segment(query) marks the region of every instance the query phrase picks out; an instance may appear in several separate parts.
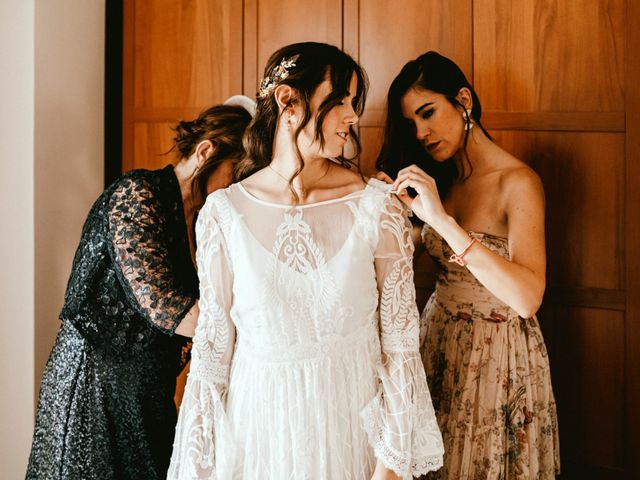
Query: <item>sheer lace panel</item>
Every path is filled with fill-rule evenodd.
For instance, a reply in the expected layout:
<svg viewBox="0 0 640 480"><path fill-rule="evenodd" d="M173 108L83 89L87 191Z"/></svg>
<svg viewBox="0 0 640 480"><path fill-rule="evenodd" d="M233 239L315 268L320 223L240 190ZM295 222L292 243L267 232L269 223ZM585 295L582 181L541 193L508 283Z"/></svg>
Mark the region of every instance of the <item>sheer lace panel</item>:
<svg viewBox="0 0 640 480"><path fill-rule="evenodd" d="M390 198L384 205L379 220L379 227L380 231L375 256L376 273L380 298L380 325L383 351L387 352L394 351L417 351L418 347L419 321L419 314L417 309L413 276L413 256L414 248L411 236L411 226L403 206L396 198Z"/></svg>
<svg viewBox="0 0 640 480"><path fill-rule="evenodd" d="M342 248L353 230L354 215L342 199L297 207L274 204L262 201L254 197L240 185L235 185L230 189L229 202L237 212L242 212L242 222L253 239L283 262L299 272L304 273L317 268L319 263L329 262ZM348 196L357 202L362 193L357 192Z"/></svg>
<svg viewBox="0 0 640 480"><path fill-rule="evenodd" d="M168 478L216 478L217 470L226 470L225 462L233 462L233 447L229 441L232 436L224 405L229 378L229 366L232 358L235 339L235 328L229 314L233 298L232 288L233 276L227 259L226 248L220 217L214 203L211 195L200 213L196 226L198 275L200 283L200 314L193 341L191 366L176 431L176 439Z"/></svg>
<svg viewBox="0 0 640 480"><path fill-rule="evenodd" d="M184 292L184 287L174 274L168 242L171 232L167 231L165 214L148 181L140 177L127 178L114 192L109 202L109 232L113 246L114 261L119 268L119 277L134 306L151 324L165 332L172 333L194 302L193 296Z"/></svg>
<svg viewBox="0 0 640 480"><path fill-rule="evenodd" d="M229 315L233 298L232 288L233 284L233 276L228 262L224 237L213 202L209 201L203 209L196 225L197 249L196 257L200 284L200 315L193 344L191 375L215 383L223 396L228 380L228 367L231 361L235 336L235 327Z"/></svg>
<svg viewBox="0 0 640 480"><path fill-rule="evenodd" d="M412 257L414 249L410 234L410 225L404 207L396 198L390 198L384 204L379 220L378 244L375 253L375 263L379 294L380 329L382 356L379 374L381 385L381 394L362 413L366 429L377 457L388 467L400 475L419 475L438 468L442 465L442 441L435 417L418 348L419 316L416 304L413 278Z"/></svg>

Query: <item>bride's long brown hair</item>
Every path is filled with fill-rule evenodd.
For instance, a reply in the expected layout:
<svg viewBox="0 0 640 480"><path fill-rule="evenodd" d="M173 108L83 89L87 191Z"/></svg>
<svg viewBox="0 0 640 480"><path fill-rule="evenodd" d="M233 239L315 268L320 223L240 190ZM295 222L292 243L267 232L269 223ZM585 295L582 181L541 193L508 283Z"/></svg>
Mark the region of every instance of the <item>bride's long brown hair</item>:
<svg viewBox="0 0 640 480"><path fill-rule="evenodd" d="M325 141L322 131L322 124L328 112L342 101L349 91L349 86L354 73L357 80L357 90L352 100L355 113L360 116L364 110L368 84L368 80L362 67L350 56L336 47L328 44L312 42L305 42L285 46L273 53L268 61L264 71L264 78L272 76L275 69L285 60L296 58L294 66L288 69L288 76L278 82L278 85L288 85L297 92L289 105L298 102L304 108L302 121L293 134L300 166L289 181L293 196L297 199L291 183L304 167L304 161L297 146L298 137L311 118L310 100L317 87L326 79L330 79L332 90L320 106L315 119L315 138L323 146ZM244 136L244 145L248 156L239 163L236 169L236 178L240 180L265 167L271 163L273 155L273 147L278 120L282 115L272 92L262 98L258 97L256 113ZM347 166L354 166L359 170L360 141L354 129L350 126L350 134L355 144L355 153L352 158L342 157L335 159Z"/></svg>

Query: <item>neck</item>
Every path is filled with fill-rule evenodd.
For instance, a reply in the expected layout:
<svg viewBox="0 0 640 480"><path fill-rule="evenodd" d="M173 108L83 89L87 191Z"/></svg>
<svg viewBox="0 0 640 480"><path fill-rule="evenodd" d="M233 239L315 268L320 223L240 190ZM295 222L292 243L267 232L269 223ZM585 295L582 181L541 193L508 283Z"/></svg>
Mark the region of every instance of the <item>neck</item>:
<svg viewBox="0 0 640 480"><path fill-rule="evenodd" d="M197 168L197 161L194 154L194 156L181 160L174 168L174 171L178 180L184 209L187 219L193 214L197 207L197 203L192 192L192 180Z"/></svg>
<svg viewBox="0 0 640 480"><path fill-rule="evenodd" d="M453 159L456 163L461 173L462 178L466 178L474 172L480 171L485 167L491 156L488 153L493 145L491 141L476 124L469 133L467 140L466 149L463 147L457 152Z"/></svg>
<svg viewBox="0 0 640 480"><path fill-rule="evenodd" d="M269 166L288 180L293 176L300 166L300 159L296 148L291 138L291 134L287 131L278 131L276 135L276 140L274 143L273 158ZM315 181L321 176L325 174L330 164L330 160L320 156L303 156L304 166L293 181L293 187L304 187L304 185Z"/></svg>

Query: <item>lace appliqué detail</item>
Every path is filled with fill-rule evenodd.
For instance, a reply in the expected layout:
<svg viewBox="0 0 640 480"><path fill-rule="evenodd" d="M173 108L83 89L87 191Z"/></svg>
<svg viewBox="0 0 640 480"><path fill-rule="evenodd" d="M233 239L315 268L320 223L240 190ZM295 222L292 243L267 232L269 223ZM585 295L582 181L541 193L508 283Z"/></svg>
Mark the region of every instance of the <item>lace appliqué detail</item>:
<svg viewBox="0 0 640 480"><path fill-rule="evenodd" d="M424 379L424 371L421 367L421 361L417 354L395 353L388 357L385 365L379 367L381 387L378 393L360 413L363 427L376 456L389 468L402 477L410 474L417 477L442 467L444 450L440 431L436 419L429 392Z"/></svg>
<svg viewBox="0 0 640 480"><path fill-rule="evenodd" d="M151 324L165 331L173 332L184 315L193 304L193 297L184 294L180 289L171 264L170 252L167 241L170 237L166 219L158 198L150 186L141 178L130 178L122 181L119 187L113 193L109 202L109 228L112 238L115 261L119 267L118 272L140 312L146 317ZM170 287L172 294L167 294Z"/></svg>
<svg viewBox="0 0 640 480"><path fill-rule="evenodd" d="M419 346L419 316L416 306L415 288L413 281L413 268L406 257L395 262L391 271L385 279L382 291L380 295L380 306L381 328L385 333L382 340L383 351L415 351Z"/></svg>
<svg viewBox="0 0 640 480"><path fill-rule="evenodd" d="M348 315L348 309L342 309L343 315L332 316L331 312L335 310L339 295L333 276L328 267L324 254L313 239L311 228L304 220L302 210L294 209L284 214L284 220L276 231L276 238L271 257L268 262L263 284L268 296L263 299L268 303L275 303L277 308L283 312L281 319L292 318L303 319L293 323L275 322L271 328L281 328L279 334L283 341L283 345L289 346L306 342L310 339L319 338L340 333L344 320Z"/></svg>
<svg viewBox="0 0 640 480"><path fill-rule="evenodd" d="M385 183L371 178L370 184L373 188L367 189L357 203L352 201L345 202L355 219L355 228L359 235L371 249L373 251L377 243L380 230L380 216L384 207L384 203L388 201L391 195L391 185Z"/></svg>
<svg viewBox="0 0 640 480"><path fill-rule="evenodd" d="M381 235L386 236L381 241L386 244L390 243L397 246L395 252L386 251L383 244L379 250L377 257L384 263L388 265L380 293L380 307L381 329L384 334L382 338L383 351L416 351L419 346L419 315L416 305L416 296L413 278L413 255L414 247L411 239L409 225L404 208L395 200L386 202L380 220Z"/></svg>
<svg viewBox="0 0 640 480"><path fill-rule="evenodd" d="M235 457L232 428L225 411L224 401L229 380L229 364L235 339L235 329L228 313L231 300L232 275L228 265L223 233L214 213L215 200L212 195L207 201L200 214L196 227L196 234L198 246L196 257L200 282L200 315L193 340L191 368L176 429L175 444L168 475L169 479L194 479L227 478L230 474Z"/></svg>
<svg viewBox="0 0 640 480"><path fill-rule="evenodd" d="M406 211L396 198L388 198L383 205L380 217L380 231L375 253L375 261L379 292L380 331L382 356L378 371L381 386L379 394L361 411L361 417L371 445L377 457L389 468L393 469L398 475L405 476L409 473L418 475L430 469L436 469L442 465L443 449L442 438L437 423L419 353L419 316L415 300L412 262L413 246Z"/></svg>

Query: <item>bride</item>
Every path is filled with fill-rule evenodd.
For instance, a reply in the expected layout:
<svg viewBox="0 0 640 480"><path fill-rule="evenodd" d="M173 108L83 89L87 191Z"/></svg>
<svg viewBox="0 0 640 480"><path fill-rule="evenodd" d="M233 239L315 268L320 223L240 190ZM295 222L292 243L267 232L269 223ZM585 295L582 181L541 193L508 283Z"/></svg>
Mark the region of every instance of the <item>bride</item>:
<svg viewBox="0 0 640 480"><path fill-rule="evenodd" d="M209 196L197 223L197 259L200 284L200 316L194 337L192 365L179 417L169 475L169 479L200 478L248 479L406 479L441 467L443 447L418 350L418 320L412 266L413 245L404 208L382 181L364 179L341 154L350 136L359 154L359 143L353 128L364 107L367 83L364 71L352 58L335 47L318 43L301 43L283 47L270 57L258 94L257 112L245 139L250 157L239 164L240 182Z"/></svg>

